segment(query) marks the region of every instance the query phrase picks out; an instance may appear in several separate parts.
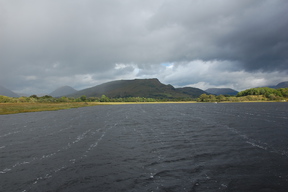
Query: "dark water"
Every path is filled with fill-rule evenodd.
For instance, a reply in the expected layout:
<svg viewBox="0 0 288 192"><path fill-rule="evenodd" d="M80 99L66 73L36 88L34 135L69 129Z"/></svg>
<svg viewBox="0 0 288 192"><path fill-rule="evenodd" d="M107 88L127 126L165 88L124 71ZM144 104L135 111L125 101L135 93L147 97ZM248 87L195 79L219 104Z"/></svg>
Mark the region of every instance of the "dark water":
<svg viewBox="0 0 288 192"><path fill-rule="evenodd" d="M98 106L50 112L26 113L0 116L0 192L57 191L65 192L92 191L129 191L164 191L171 192L192 191L209 192L222 191L257 192L288 191L288 103L252 103L218 104L211 103L203 104L154 104Z"/></svg>

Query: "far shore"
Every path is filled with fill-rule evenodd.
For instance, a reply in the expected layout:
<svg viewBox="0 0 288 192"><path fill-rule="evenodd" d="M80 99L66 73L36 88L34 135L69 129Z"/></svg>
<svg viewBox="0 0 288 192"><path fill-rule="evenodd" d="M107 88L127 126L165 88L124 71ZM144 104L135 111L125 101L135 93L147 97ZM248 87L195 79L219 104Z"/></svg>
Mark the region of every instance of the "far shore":
<svg viewBox="0 0 288 192"><path fill-rule="evenodd" d="M175 104L196 103L208 103L206 102L186 101L169 101L165 102L74 102L52 103L0 103L0 115L11 114L23 113L30 112L49 111L53 111L66 109L84 107L100 105L113 105L134 104ZM256 103L263 102L288 102L286 101L266 101L260 100L258 101L251 101L231 102L227 101L219 102L207 102L209 103L216 103L214 104L221 103L249 103L258 102Z"/></svg>

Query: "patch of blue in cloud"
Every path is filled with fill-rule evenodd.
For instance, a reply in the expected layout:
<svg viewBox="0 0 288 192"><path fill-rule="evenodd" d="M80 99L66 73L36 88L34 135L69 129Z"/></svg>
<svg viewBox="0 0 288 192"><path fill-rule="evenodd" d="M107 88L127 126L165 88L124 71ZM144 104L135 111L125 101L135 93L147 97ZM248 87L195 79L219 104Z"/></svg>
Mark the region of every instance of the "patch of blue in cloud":
<svg viewBox="0 0 288 192"><path fill-rule="evenodd" d="M173 66L173 63L165 62L167 63L161 63L162 66L169 67Z"/></svg>

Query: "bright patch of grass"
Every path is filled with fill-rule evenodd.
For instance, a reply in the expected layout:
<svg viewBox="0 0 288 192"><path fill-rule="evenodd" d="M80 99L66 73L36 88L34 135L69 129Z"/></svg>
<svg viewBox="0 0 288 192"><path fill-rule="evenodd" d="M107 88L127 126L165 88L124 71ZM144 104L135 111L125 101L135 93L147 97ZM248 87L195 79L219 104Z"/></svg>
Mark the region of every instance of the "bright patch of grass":
<svg viewBox="0 0 288 192"><path fill-rule="evenodd" d="M0 114L11 114L28 112L47 111L59 110L73 108L84 107L88 106L97 105L97 103L92 103L76 102L73 102L69 103L0 103Z"/></svg>

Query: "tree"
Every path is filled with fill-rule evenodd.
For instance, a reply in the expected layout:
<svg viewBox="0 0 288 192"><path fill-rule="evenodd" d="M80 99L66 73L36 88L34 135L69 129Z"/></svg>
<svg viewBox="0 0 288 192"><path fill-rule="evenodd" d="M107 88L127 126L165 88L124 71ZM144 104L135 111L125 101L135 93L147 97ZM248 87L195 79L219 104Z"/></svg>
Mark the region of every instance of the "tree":
<svg viewBox="0 0 288 192"><path fill-rule="evenodd" d="M200 102L208 102L209 98L210 97L206 94L201 94L198 99L197 101Z"/></svg>
<svg viewBox="0 0 288 192"><path fill-rule="evenodd" d="M59 101L57 102L68 102L69 100L70 99L64 96L63 96L57 100Z"/></svg>
<svg viewBox="0 0 288 192"><path fill-rule="evenodd" d="M288 97L288 88L281 88L276 90L279 91L283 97Z"/></svg>
<svg viewBox="0 0 288 192"><path fill-rule="evenodd" d="M82 95L80 98L81 101L85 102L87 99L86 95Z"/></svg>
<svg viewBox="0 0 288 192"><path fill-rule="evenodd" d="M31 95L30 98L33 98L38 99L38 96L36 95Z"/></svg>
<svg viewBox="0 0 288 192"><path fill-rule="evenodd" d="M216 97L216 98L218 102L225 101L228 99L223 95L222 94L217 96Z"/></svg>
<svg viewBox="0 0 288 192"><path fill-rule="evenodd" d="M103 95L102 95L100 99L100 102L109 102L109 98L107 96Z"/></svg>

